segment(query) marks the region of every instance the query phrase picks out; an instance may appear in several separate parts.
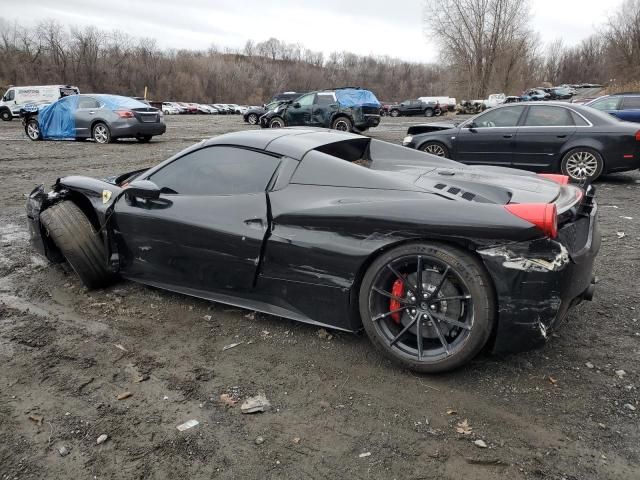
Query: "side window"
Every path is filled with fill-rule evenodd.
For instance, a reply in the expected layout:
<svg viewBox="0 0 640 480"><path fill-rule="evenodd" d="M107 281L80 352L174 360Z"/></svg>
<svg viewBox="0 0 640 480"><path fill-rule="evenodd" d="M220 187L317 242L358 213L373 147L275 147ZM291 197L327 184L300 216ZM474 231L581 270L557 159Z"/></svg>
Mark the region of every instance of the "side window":
<svg viewBox="0 0 640 480"><path fill-rule="evenodd" d="M332 94L318 94L316 98L316 104L319 105L330 105L336 102Z"/></svg>
<svg viewBox="0 0 640 480"><path fill-rule="evenodd" d="M100 104L97 100L91 97L81 97L79 100L78 104L78 108L99 108Z"/></svg>
<svg viewBox="0 0 640 480"><path fill-rule="evenodd" d="M515 107L497 108L481 115L474 120L474 128L506 127L516 126L524 107Z"/></svg>
<svg viewBox="0 0 640 480"><path fill-rule="evenodd" d="M245 149L225 146L214 146L197 150L177 159L149 177L157 185L166 193L171 194L198 195L224 195L254 193L263 192L279 163L279 158Z"/></svg>
<svg viewBox="0 0 640 480"><path fill-rule="evenodd" d="M301 107L305 107L313 105L313 101L315 96L315 94L309 94L303 96L296 100L296 102L300 104Z"/></svg>
<svg viewBox="0 0 640 480"><path fill-rule="evenodd" d="M571 114L575 125L580 126L589 126L589 123L582 117L576 113L572 111Z"/></svg>
<svg viewBox="0 0 640 480"><path fill-rule="evenodd" d="M602 99L591 104L589 106L596 109L603 111L617 110L620 98L614 97L608 97L603 99Z"/></svg>
<svg viewBox="0 0 640 480"><path fill-rule="evenodd" d="M9 90L8 90L3 98L4 101L10 101L14 100L15 96L15 90L11 89Z"/></svg>
<svg viewBox="0 0 640 480"><path fill-rule="evenodd" d="M529 110L523 126L573 126L574 122L569 110L561 107L531 106Z"/></svg>
<svg viewBox="0 0 640 480"><path fill-rule="evenodd" d="M625 97L623 101L623 110L638 109L640 109L640 96L636 96L634 97Z"/></svg>

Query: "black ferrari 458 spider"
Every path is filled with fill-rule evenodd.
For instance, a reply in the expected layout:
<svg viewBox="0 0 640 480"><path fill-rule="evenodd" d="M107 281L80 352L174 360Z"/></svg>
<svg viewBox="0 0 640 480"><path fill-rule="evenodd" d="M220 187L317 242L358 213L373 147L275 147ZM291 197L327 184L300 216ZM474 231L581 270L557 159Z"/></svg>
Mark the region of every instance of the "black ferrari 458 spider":
<svg viewBox="0 0 640 480"><path fill-rule="evenodd" d="M61 177L47 194L41 185L29 195L27 210L33 245L51 261L68 261L88 287L100 287L122 277L156 287L348 332L364 329L373 343L392 359L409 368L424 372L444 371L463 365L485 348L494 352L522 351L541 344L575 304L593 293L593 262L600 245L593 189L567 184L567 176L545 176L500 167L468 166L396 145L348 133L316 129L295 128L231 133L198 143L154 167L101 180L79 176Z"/></svg>

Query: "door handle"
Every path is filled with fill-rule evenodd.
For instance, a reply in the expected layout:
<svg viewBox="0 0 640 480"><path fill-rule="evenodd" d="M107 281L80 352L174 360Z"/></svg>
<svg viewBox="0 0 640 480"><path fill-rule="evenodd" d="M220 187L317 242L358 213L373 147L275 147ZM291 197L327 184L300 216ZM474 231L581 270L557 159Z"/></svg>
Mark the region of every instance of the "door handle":
<svg viewBox="0 0 640 480"><path fill-rule="evenodd" d="M508 139L513 137L513 135L511 134L506 134L502 136L504 137L502 138Z"/></svg>
<svg viewBox="0 0 640 480"><path fill-rule="evenodd" d="M557 138L565 138L568 136L565 134L560 134L562 135L557 135Z"/></svg>
<svg viewBox="0 0 640 480"><path fill-rule="evenodd" d="M244 220L245 225L249 227L259 228L263 228L264 223L262 218L254 218L250 219Z"/></svg>
<svg viewBox="0 0 640 480"><path fill-rule="evenodd" d="M88 111L90 112L88 113L92 115L96 113L93 111Z"/></svg>

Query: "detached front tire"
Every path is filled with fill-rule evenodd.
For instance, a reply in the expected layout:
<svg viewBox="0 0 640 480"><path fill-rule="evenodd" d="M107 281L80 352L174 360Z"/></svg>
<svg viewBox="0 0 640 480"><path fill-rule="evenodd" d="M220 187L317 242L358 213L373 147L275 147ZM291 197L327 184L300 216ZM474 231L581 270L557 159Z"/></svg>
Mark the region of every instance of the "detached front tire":
<svg viewBox="0 0 640 480"><path fill-rule="evenodd" d="M102 240L87 217L78 206L71 201L63 201L43 211L40 215L40 221L48 235L80 278L84 285L91 289L102 287L107 285L113 281L113 275L107 268L106 252Z"/></svg>
<svg viewBox="0 0 640 480"><path fill-rule="evenodd" d="M423 242L400 246L385 253L373 261L363 278L359 294L359 308L364 328L372 343L389 358L402 366L415 371L426 373L442 372L457 368L471 361L483 348L490 337L495 319L495 296L491 279L482 262L468 251L446 244L434 242Z"/></svg>

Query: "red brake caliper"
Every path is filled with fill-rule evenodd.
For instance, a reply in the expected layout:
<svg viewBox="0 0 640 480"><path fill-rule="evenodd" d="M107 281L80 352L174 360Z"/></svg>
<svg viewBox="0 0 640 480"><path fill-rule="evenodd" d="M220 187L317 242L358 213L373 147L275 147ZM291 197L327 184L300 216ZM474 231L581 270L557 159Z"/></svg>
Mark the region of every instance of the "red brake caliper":
<svg viewBox="0 0 640 480"><path fill-rule="evenodd" d="M404 282L398 278L393 284L391 292L394 296L402 298L404 295ZM399 301L392 299L390 299L389 307L391 312L402 307ZM401 319L401 312L396 312L390 315L395 323L399 324Z"/></svg>

